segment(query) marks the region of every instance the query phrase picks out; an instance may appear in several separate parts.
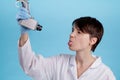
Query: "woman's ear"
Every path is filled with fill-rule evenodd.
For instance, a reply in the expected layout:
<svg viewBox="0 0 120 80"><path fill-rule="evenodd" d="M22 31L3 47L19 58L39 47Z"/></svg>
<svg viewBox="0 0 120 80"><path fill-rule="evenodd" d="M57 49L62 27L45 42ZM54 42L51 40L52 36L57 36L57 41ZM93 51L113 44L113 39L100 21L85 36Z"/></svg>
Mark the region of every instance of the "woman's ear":
<svg viewBox="0 0 120 80"><path fill-rule="evenodd" d="M96 37L92 37L90 40L90 45L94 45L97 41L97 38Z"/></svg>

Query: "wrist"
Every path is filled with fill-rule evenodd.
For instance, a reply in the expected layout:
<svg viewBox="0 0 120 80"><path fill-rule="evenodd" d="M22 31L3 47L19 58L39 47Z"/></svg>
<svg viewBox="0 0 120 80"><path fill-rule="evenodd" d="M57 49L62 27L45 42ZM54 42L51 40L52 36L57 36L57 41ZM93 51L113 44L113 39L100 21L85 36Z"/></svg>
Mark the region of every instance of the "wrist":
<svg viewBox="0 0 120 80"><path fill-rule="evenodd" d="M28 34L26 33L23 34L22 33L19 41L19 46L21 47L25 44L28 39Z"/></svg>

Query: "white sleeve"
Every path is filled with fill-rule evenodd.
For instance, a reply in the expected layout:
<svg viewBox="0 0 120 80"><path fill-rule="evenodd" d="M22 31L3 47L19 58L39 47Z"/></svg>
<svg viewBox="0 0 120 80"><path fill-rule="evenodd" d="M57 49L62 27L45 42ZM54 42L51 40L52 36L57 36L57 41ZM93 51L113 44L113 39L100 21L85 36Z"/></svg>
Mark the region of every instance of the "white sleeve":
<svg viewBox="0 0 120 80"><path fill-rule="evenodd" d="M43 56L39 55L35 55L35 54L32 50L31 45L29 39L28 39L26 43L25 42L24 46L20 47L18 47L19 57L20 64L25 72L27 74L32 77L36 80L47 80L52 78L53 74L54 72L55 74L56 69L55 71L56 67L56 61L57 57L45 58Z"/></svg>

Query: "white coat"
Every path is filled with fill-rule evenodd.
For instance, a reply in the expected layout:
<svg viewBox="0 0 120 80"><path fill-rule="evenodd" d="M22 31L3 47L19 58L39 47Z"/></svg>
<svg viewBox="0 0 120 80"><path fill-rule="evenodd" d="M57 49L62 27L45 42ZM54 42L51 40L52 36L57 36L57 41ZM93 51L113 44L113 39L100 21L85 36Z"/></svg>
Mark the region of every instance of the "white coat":
<svg viewBox="0 0 120 80"><path fill-rule="evenodd" d="M37 55L32 51L31 46L29 39L28 39L26 43L25 42L24 46L18 48L19 52L19 55L20 63L25 73L32 77L35 80L116 80L112 72L109 67L107 67L104 63L103 65L101 58L99 57L95 57L97 58L95 62L78 78L77 77L77 73L76 66L75 57L74 55L62 54L60 55L47 58L42 57L44 56L38 55Z"/></svg>

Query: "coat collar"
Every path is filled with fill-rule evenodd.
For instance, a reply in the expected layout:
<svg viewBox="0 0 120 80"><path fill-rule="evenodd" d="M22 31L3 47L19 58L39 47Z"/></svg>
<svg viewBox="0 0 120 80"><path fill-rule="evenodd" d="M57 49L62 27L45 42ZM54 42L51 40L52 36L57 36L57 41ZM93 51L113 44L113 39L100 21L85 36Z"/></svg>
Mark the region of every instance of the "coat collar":
<svg viewBox="0 0 120 80"><path fill-rule="evenodd" d="M101 57L99 57L94 55L92 56L96 58L96 59L94 63L88 68L90 69L94 69L98 67L102 62ZM75 56L73 55L71 56L69 62L70 60L69 64L71 68L72 67L74 66L75 68L76 64Z"/></svg>

